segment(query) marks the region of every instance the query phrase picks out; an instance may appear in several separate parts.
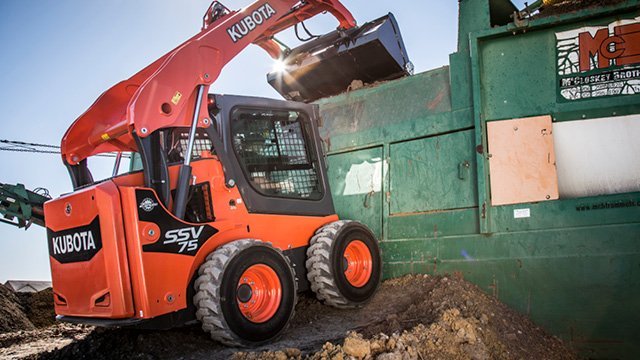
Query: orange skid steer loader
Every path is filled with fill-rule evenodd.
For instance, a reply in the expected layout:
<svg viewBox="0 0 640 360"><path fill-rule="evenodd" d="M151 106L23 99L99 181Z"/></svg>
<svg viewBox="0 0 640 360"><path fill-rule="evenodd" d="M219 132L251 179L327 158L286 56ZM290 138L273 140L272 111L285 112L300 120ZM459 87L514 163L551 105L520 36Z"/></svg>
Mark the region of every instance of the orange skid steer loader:
<svg viewBox="0 0 640 360"><path fill-rule="evenodd" d="M284 330L294 312L298 292L311 290L326 304L342 308L361 306L373 296L381 279L381 257L377 241L369 229L356 221L340 221L333 207L317 125L318 107L308 103L212 94L208 91L225 64L250 44L256 44L289 67L284 75L270 74L270 81L290 98L308 101L340 91L331 84L313 84L313 79L332 69L321 65L327 61L340 68L340 81L360 79L389 79L407 74L410 64L392 15L358 27L349 11L337 0L260 0L240 11L232 11L215 1L205 14L202 31L130 78L111 87L69 128L61 142L62 157L72 179L74 192L46 202L44 209L50 255L56 314L61 321L108 326L171 327L199 321L212 338L229 345L251 346L270 341ZM337 31L302 49L287 49L273 35L323 12L331 13L340 23ZM140 168L96 183L87 166L88 157L107 152L132 153Z"/></svg>

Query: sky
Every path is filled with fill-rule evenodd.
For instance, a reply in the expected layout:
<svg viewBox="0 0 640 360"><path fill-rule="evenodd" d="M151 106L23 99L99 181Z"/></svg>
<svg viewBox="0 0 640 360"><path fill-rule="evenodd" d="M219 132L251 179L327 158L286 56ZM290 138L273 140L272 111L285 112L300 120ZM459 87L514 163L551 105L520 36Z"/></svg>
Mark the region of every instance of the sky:
<svg viewBox="0 0 640 360"><path fill-rule="evenodd" d="M94 1L69 0L51 1L21 0L1 0L0 8L0 139L60 145L61 138L70 124L90 106L101 93L116 83L131 76L199 31L203 14L210 4L210 0L173 1L159 0L116 0ZM416 73L447 65L449 54L455 52L457 44L457 0L418 1L342 0L360 24L392 12L398 21L409 56L415 67ZM10 279L51 280L45 229L35 225L26 231L0 223L0 283ZM72 191L70 179L59 155L34 154L0 151L0 182L8 184L23 183L27 188L46 187L54 197ZM272 69L273 61L262 49L252 45L225 67L209 92L281 98L268 84L265 75ZM334 29L338 24L329 14L307 21L308 28L314 33L325 33ZM94 174L109 174L113 161L105 159L93 164ZM240 9L250 4L251 0L227 0L223 3L230 9ZM278 37L288 43L297 44L291 31ZM515 1L521 9L523 1Z"/></svg>

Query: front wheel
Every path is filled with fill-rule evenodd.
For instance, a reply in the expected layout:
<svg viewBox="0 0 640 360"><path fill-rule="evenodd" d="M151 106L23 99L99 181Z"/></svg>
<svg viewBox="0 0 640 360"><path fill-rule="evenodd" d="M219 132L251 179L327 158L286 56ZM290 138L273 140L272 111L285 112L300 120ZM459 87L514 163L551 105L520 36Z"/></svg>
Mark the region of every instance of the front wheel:
<svg viewBox="0 0 640 360"><path fill-rule="evenodd" d="M283 254L268 243L250 239L231 242L220 247L210 254L200 268L198 277L195 282L196 293L194 300L197 310L196 315L204 330L210 334L213 339L232 346L256 346L274 339L284 331L293 315L297 299L297 284L293 270L288 260Z"/></svg>
<svg viewBox="0 0 640 360"><path fill-rule="evenodd" d="M361 306L371 299L378 287L381 279L381 258L378 243L371 231L363 224L353 221L336 221L320 228L310 242L310 246L307 251L307 277L311 284L311 289L316 295L318 299L329 305L340 308L351 308Z"/></svg>

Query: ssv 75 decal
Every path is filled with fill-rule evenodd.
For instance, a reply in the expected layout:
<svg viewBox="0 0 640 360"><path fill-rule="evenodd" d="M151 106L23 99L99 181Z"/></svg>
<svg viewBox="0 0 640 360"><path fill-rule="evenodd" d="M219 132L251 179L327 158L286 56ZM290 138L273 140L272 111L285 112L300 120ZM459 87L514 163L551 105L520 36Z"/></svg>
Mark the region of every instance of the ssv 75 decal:
<svg viewBox="0 0 640 360"><path fill-rule="evenodd" d="M148 190L137 190L136 195L139 221L157 224L160 230L160 236L157 241L151 244L143 245L143 252L151 252L170 253L182 255L195 256L198 251L206 241L219 231L208 224L196 225L185 224L172 216L161 206L146 207L142 205L152 202L158 204L160 203L153 192Z"/></svg>
<svg viewBox="0 0 640 360"><path fill-rule="evenodd" d="M193 227L178 229L170 230L165 233L165 239L163 243L164 245L176 243L181 246L178 252L183 253L186 251L192 251L197 250L198 246L198 241L199 237L202 233L204 226L197 227Z"/></svg>

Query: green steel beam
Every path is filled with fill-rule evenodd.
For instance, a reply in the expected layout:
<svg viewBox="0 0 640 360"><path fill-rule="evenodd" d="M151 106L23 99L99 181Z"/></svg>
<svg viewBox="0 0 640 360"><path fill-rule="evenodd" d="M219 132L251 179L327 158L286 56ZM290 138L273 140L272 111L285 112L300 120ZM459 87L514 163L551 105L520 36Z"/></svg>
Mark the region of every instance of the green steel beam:
<svg viewBox="0 0 640 360"><path fill-rule="evenodd" d="M27 190L24 185L20 184L14 185L4 184L0 183L0 215L4 218L0 218L0 222L6 223L21 228L29 228L32 223L42 226L44 226L44 215L43 206L46 201L50 199L46 191L42 194Z"/></svg>

